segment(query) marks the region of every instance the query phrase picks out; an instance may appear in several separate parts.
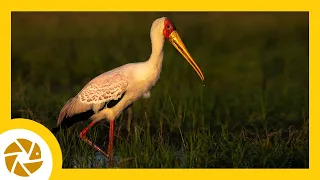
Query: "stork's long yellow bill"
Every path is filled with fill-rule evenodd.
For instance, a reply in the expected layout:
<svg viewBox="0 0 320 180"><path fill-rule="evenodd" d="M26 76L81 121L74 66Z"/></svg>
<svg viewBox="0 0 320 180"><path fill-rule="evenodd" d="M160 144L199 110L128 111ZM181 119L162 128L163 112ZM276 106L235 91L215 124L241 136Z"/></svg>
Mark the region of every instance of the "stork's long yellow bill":
<svg viewBox="0 0 320 180"><path fill-rule="evenodd" d="M195 62L188 51L180 37L177 31L174 31L170 34L169 39L169 40L172 44L183 56L189 63L197 73L203 82L204 79L204 76L201 70Z"/></svg>

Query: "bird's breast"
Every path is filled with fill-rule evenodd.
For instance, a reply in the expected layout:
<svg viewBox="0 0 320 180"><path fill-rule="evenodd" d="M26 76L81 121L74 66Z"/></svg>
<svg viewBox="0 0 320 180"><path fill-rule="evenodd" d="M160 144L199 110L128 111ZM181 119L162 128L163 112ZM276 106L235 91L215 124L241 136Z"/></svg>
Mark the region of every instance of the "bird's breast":
<svg viewBox="0 0 320 180"><path fill-rule="evenodd" d="M136 69L134 75L134 82L135 82L134 86L142 90L143 92L143 93L151 89L156 83L160 76L160 71L156 69L145 67L144 67L140 69L138 68Z"/></svg>

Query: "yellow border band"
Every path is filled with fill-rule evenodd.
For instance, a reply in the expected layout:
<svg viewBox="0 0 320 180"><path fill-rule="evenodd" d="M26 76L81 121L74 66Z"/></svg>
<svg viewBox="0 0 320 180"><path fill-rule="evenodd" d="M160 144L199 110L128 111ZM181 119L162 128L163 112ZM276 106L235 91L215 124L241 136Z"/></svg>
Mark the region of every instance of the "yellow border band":
<svg viewBox="0 0 320 180"><path fill-rule="evenodd" d="M9 3L5 4L1 7L1 42L1 84L2 82L1 95L2 104L1 111L2 113L0 129L0 133L11 128L23 126L40 134L49 144L54 157L54 166L51 179L76 179L76 180L97 178L110 179L130 179L134 178L141 179L200 179L204 178L209 179L273 179L309 179L317 177L319 156L319 150L317 141L318 137L319 118L316 113L316 104L320 99L317 94L320 90L316 83L318 81L316 73L320 71L317 69L320 60L319 53L319 35L320 30L319 25L319 12L314 11L318 7L314 2L308 1L304 1L299 3L290 1L278 1L273 0L267 1L230 1L194 1L194 3L189 3L180 0L172 1L135 1L123 0L118 4L114 1L73 1L65 1L57 0L52 2L35 0L14 0ZM175 11L179 10L183 11L190 10L220 11L275 10L279 11L288 10L310 11L310 52L310 117L312 114L312 119L310 123L310 169L304 170L280 170L276 169L272 170L252 170L232 169L228 170L224 169L198 169L192 170L168 169L158 170L132 169L128 170L110 169L61 169L61 161L56 159L61 159L61 152L59 146L55 140L53 135L38 124L32 121L18 120L10 121L11 93L10 52L11 37L10 24L10 18L11 11L67 11L71 10L82 11L129 11Z"/></svg>
<svg viewBox="0 0 320 180"><path fill-rule="evenodd" d="M166 0L158 1L138 0L134 1L126 0L121 1L121 3L117 3L117 1L106 1L102 0L86 1L77 1L73 0L67 1L62 0L50 1L28 0L30 1L18 0L11 0L10 7L11 11L33 11L35 10L40 11L44 10L49 11L70 11L68 10L77 11L126 11L210 11L214 10L217 11L249 11L268 11L272 10L274 11L293 10L306 11L310 10L311 6L311 2L307 1L302 1L305 3L297 3L297 1L281 1L277 0L261 1L246 0L240 1L233 0L231 1L222 1L200 0L193 2L189 2L181 0L170 1Z"/></svg>

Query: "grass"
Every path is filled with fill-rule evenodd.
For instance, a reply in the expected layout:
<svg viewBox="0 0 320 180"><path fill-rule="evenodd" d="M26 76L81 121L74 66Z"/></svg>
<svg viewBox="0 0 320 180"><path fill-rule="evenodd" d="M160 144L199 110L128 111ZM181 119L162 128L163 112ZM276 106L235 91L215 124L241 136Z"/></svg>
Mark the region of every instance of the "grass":
<svg viewBox="0 0 320 180"><path fill-rule="evenodd" d="M160 79L152 90L150 99L137 101L133 106L133 119L128 126L128 112L124 112L115 122L115 147L116 167L123 168L309 168L309 122L308 13L164 13L77 13L12 13L12 118L21 117L35 120L50 128L54 127L61 108L66 101L80 91L89 80L103 72L127 63L147 60L151 51L150 44L149 29L154 19L163 16L168 16L175 24L189 51L203 71L206 80L202 83L197 75L174 48L167 42L165 46L165 55ZM78 124L68 131L62 131L56 135L63 153L63 168L93 168L106 167L106 161L89 146L79 139L78 134L89 122ZM104 122L89 131L88 137L106 150L107 141L108 123Z"/></svg>

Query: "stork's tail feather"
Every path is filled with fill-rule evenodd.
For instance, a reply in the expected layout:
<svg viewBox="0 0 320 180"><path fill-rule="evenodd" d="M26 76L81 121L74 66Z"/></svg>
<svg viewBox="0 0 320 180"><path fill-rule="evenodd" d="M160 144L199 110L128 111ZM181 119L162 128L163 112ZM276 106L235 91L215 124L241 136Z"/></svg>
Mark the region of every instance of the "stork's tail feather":
<svg viewBox="0 0 320 180"><path fill-rule="evenodd" d="M64 105L60 112L57 123L57 126L59 126L65 117L71 116L71 112L70 114L73 105L74 103L74 98L72 98L68 100Z"/></svg>
<svg viewBox="0 0 320 180"><path fill-rule="evenodd" d="M67 101L64 105L60 112L59 117L58 115L57 127L56 127L50 130L54 135L62 129L65 129L70 127L74 124L78 122L87 120L90 117L95 113L91 110L91 105L82 103L79 101L78 96L75 96Z"/></svg>
<svg viewBox="0 0 320 180"><path fill-rule="evenodd" d="M50 131L54 134L56 134L62 129L60 128L62 127L58 126L54 128L53 127Z"/></svg>

